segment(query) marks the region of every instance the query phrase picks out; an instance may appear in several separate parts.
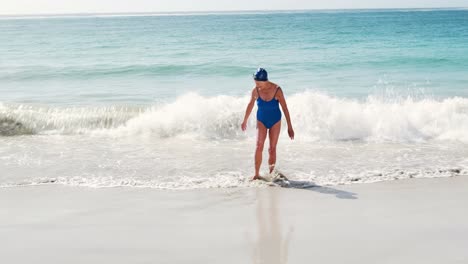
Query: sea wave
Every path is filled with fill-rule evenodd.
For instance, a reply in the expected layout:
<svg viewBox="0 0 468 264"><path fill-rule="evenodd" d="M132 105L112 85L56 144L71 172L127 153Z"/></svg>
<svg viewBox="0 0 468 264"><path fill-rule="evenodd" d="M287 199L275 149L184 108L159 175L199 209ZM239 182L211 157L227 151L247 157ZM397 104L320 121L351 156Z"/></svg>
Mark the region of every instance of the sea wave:
<svg viewBox="0 0 468 264"><path fill-rule="evenodd" d="M165 181L158 179L144 179L132 177L111 177L81 176L59 177L38 177L16 182L0 182L0 188L7 188L24 186L57 185L75 186L95 188L111 188L120 187L147 188L167 190L184 190L199 189L253 187L262 187L276 185L272 183L266 183L262 181L251 181L250 178L244 176L239 172L227 172L218 174L213 177L206 176L194 177L176 177L171 180ZM364 171L358 174L350 174L339 177L335 175L324 175L319 177L311 175L292 175L288 182L277 182L278 186L293 188L308 188L355 184L362 184L386 181L402 180L424 178L445 178L468 175L468 170L458 168L442 168L430 170L428 169L401 170L373 171Z"/></svg>
<svg viewBox="0 0 468 264"><path fill-rule="evenodd" d="M191 92L181 96L172 102L143 107L130 106L86 107L62 107L7 104L0 104L0 136L7 136L34 134L103 134L113 136L131 136L146 135L158 137L162 139L180 136L191 136L202 139L239 139L255 135L255 110L249 121L249 129L247 133L242 132L240 128L248 97L221 96L205 97ZM374 142L423 142L433 140L447 140L468 142L468 98L454 97L437 100L433 98L391 97L370 96L363 100L335 97L318 92L307 91L291 95L287 99L297 139L315 141L337 141L358 140Z"/></svg>
<svg viewBox="0 0 468 264"><path fill-rule="evenodd" d="M184 64L162 65L155 64L111 65L95 65L73 66L63 67L61 66L39 65L1 68L0 78L5 81L27 81L57 78L76 79L103 78L113 76L178 76L182 74L195 75L209 75L214 74L219 75L221 72L223 76L243 76L251 72L252 68L239 66L225 65L222 66L204 63L198 64ZM173 54L175 57L181 54ZM181 55L187 56L186 53Z"/></svg>
<svg viewBox="0 0 468 264"><path fill-rule="evenodd" d="M105 107L61 107L43 106L20 104L0 104L0 136L10 136L40 134L84 134L94 130L103 129L111 129L123 124L131 118L136 116L144 110L139 107L111 106Z"/></svg>

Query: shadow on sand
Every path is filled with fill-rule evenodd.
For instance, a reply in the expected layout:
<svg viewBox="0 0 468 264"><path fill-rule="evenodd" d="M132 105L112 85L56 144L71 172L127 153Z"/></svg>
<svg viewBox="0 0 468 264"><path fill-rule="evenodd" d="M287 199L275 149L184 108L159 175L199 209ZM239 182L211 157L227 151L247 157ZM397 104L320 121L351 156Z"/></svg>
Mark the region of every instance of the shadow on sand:
<svg viewBox="0 0 468 264"><path fill-rule="evenodd" d="M356 193L354 193L337 189L327 186L321 186L309 181L301 181L289 180L289 184L285 183L275 182L279 185L284 188L301 189L313 191L318 192L323 194L327 194L334 195L338 198L343 199L358 199Z"/></svg>

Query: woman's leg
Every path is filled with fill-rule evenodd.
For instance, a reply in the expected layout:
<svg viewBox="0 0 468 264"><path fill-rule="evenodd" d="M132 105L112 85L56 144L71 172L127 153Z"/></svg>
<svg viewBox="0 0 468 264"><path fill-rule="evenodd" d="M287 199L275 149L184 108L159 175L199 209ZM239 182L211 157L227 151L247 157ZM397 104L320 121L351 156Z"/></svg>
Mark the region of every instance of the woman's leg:
<svg viewBox="0 0 468 264"><path fill-rule="evenodd" d="M269 161L268 159L269 169L270 173L273 172L275 166L276 160L276 148L280 133L281 127L281 120L274 125L269 129L269 141L270 145L269 148Z"/></svg>
<svg viewBox="0 0 468 264"><path fill-rule="evenodd" d="M262 154L267 133L267 130L265 126L259 121L257 121L257 138L255 154L255 175L253 178L254 180L259 178L259 172L262 161Z"/></svg>

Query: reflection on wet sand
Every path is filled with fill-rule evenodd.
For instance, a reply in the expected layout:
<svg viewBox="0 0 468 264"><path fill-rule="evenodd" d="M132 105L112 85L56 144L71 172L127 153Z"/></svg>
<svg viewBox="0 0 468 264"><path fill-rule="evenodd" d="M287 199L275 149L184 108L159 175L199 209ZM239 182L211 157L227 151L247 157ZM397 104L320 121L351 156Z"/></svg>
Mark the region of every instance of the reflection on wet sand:
<svg viewBox="0 0 468 264"><path fill-rule="evenodd" d="M290 227L285 236L282 235L282 228L280 223L278 197L281 193L275 191L257 190L256 195L257 199L256 216L258 233L253 252L253 263L284 264L288 262L288 254L289 244L293 230Z"/></svg>
<svg viewBox="0 0 468 264"><path fill-rule="evenodd" d="M281 204L279 203L282 192L278 189L257 189L255 194L257 199L256 204L256 238L254 244L252 259L252 263L257 264L261 263L276 264L286 264L288 261L290 241L293 233L293 229L290 225L286 232L282 227L280 222L281 216ZM340 199L347 199L354 200L358 198L356 193L341 190L328 186L320 186L312 182L298 181L291 181L287 188L301 189L334 196Z"/></svg>

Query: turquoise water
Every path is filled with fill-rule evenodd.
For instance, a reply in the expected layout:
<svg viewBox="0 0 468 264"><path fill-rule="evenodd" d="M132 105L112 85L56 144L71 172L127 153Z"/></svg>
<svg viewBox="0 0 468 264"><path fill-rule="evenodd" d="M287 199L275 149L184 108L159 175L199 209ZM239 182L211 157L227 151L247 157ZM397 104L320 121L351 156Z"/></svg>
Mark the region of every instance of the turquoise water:
<svg viewBox="0 0 468 264"><path fill-rule="evenodd" d="M294 142L288 139L284 119L279 143L277 167L291 179L301 182L331 185L404 179L468 175L468 14L468 10L356 10L352 11L318 11L90 16L20 17L0 17L0 172L0 187L54 183L96 187L129 186L176 189L242 187L256 185L247 180L253 175L253 153L256 136L255 110L250 118L246 133L240 127L253 83L252 74L258 66L268 69L271 80L281 85L286 95L296 136Z"/></svg>
<svg viewBox="0 0 468 264"><path fill-rule="evenodd" d="M277 81L291 93L312 89L333 95L361 98L373 93L392 90L445 97L468 95L468 10L434 11L393 10L389 11L318 11L296 12L158 16L74 17L66 18L0 19L0 87L3 101L63 104L124 103L150 103L160 99L171 99L191 90L203 95L244 95L252 85L251 74L259 66L267 68L273 81Z"/></svg>

